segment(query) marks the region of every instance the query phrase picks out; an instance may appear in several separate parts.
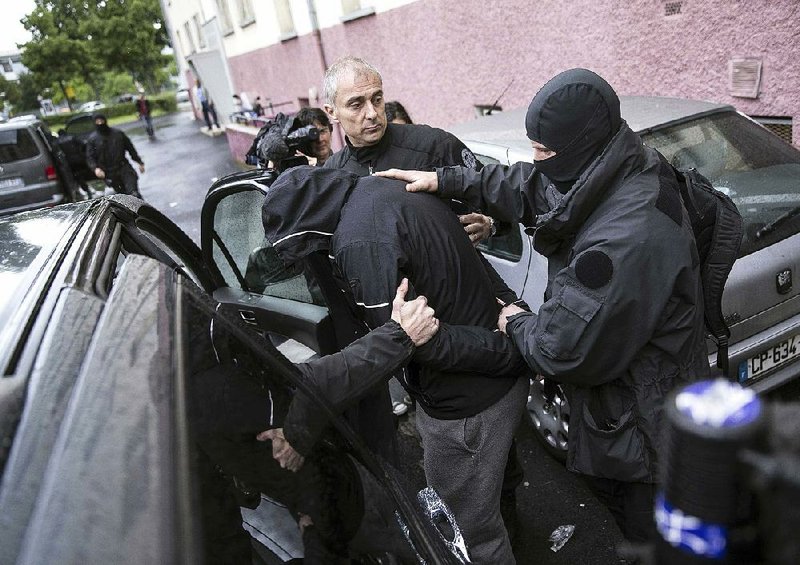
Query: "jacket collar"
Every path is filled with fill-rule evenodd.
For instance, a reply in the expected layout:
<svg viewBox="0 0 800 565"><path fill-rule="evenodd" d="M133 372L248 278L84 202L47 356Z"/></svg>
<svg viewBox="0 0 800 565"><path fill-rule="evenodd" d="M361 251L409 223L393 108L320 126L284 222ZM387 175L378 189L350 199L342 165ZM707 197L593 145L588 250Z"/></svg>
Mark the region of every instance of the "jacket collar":
<svg viewBox="0 0 800 565"><path fill-rule="evenodd" d="M391 144L393 124L387 124L387 127L381 139L375 145L360 147L354 147L348 137L345 137L346 144L351 153L359 163L374 163L387 151Z"/></svg>

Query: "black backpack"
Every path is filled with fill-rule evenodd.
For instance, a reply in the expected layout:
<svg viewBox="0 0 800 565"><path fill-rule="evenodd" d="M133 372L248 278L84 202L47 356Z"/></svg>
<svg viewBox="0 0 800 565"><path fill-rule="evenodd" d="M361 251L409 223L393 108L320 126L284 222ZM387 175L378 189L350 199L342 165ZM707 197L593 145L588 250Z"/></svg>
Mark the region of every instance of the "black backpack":
<svg viewBox="0 0 800 565"><path fill-rule="evenodd" d="M693 168L683 171L673 167L679 186L681 196L689 217L699 254L705 307L705 324L717 345L718 351L716 366L727 376L728 370L728 342L730 331L724 319L722 311L722 296L725 284L739 252L743 234L742 218L734 202L726 195L712 186L710 181Z"/></svg>

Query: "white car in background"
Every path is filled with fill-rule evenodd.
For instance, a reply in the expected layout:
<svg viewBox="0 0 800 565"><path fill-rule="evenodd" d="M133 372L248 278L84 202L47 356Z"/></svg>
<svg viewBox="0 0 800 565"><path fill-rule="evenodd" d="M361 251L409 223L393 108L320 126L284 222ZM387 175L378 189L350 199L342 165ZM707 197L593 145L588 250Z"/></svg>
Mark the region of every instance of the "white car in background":
<svg viewBox="0 0 800 565"><path fill-rule="evenodd" d="M673 165L681 169L695 168L734 200L743 218L744 235L740 253L729 278L723 298L723 312L731 330L728 377L762 393L784 387L800 376L800 285L793 285L794 273L800 271L800 151L728 105L683 99L650 97L621 97L622 116L645 143L661 152ZM532 161L532 151L524 129L525 108L488 116L450 128L484 164ZM546 259L534 251L531 240L520 227L506 235L493 237L481 247L500 275L536 311L541 304L547 280ZM559 386L546 393L541 382L533 382L528 408L539 435L551 453L562 460L566 456L569 407ZM715 367L716 345L709 339L709 363Z"/></svg>
<svg viewBox="0 0 800 565"><path fill-rule="evenodd" d="M78 112L94 112L106 108L106 106L103 102L95 100L96 101L90 101L83 104L79 107Z"/></svg>

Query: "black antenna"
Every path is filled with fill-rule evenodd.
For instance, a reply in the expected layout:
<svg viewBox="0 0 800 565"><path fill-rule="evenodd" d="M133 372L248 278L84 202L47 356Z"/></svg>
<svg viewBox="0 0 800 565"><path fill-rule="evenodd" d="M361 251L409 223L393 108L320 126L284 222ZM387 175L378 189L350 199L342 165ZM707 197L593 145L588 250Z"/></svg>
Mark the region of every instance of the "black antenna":
<svg viewBox="0 0 800 565"><path fill-rule="evenodd" d="M486 115L491 115L491 114L494 109L498 108L497 104L502 98L513 83L514 79L512 77L512 79L503 91L498 97L495 102L491 105L486 113Z"/></svg>

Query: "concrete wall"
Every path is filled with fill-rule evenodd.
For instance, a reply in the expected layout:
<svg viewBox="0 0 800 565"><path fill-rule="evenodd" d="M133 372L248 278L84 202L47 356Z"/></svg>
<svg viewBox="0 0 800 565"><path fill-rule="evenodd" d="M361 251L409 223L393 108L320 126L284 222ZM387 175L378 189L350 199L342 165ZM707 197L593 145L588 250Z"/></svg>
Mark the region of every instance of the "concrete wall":
<svg viewBox="0 0 800 565"><path fill-rule="evenodd" d="M800 3L794 0L683 0L680 15L666 16L664 0L571 0L497 0L491 4L478 0L422 0L371 16L322 29L322 39L328 63L345 54L361 55L382 70L387 99L400 99L416 121L444 127L475 117L474 104L491 104L514 79L499 105L509 109L526 105L539 87L552 75L569 67L584 66L601 74L622 94L647 94L698 98L732 104L747 114L763 116L785 116L794 118L794 143L800 146ZM322 64L312 36L305 35L228 59L235 90L254 91L277 102L295 102L314 86L321 92ZM733 57L755 57L763 60L760 96L754 100L730 96L728 62Z"/></svg>

